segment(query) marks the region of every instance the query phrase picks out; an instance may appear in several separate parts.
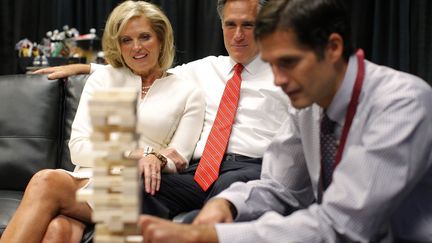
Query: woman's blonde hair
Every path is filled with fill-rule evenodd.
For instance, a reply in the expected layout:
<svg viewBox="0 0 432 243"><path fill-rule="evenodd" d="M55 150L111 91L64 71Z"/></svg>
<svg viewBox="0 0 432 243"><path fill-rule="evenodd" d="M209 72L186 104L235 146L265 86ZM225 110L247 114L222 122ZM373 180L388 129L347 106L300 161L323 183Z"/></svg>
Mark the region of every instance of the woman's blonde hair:
<svg viewBox="0 0 432 243"><path fill-rule="evenodd" d="M135 17L139 17L144 16L149 20L151 27L155 32L159 41L161 42L161 49L158 60L158 63L161 69L165 71L172 66L175 53L173 31L170 22L166 16L161 10L160 8L153 4L143 1L132 1L128 0L118 5L111 13L106 23L102 41L102 46L105 56L106 61L114 67L122 67L127 66L122 57L120 49L119 35L128 21Z"/></svg>

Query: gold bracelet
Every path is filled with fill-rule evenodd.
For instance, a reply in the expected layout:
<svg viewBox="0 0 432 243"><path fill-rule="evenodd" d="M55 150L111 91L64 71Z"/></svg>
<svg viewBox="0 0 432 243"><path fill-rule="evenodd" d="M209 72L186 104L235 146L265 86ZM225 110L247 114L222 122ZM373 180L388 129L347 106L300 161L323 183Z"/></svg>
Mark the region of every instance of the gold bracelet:
<svg viewBox="0 0 432 243"><path fill-rule="evenodd" d="M155 156L161 163L161 169L162 169L167 165L167 161L168 162L166 157L159 153L152 151L154 152L151 152L145 155L145 156L150 155L150 154Z"/></svg>
<svg viewBox="0 0 432 243"><path fill-rule="evenodd" d="M161 169L163 169L167 164L167 158L161 154L155 151L154 150L152 147L148 146L147 145L144 149L144 156L146 156L152 154L157 158L158 158L161 163Z"/></svg>

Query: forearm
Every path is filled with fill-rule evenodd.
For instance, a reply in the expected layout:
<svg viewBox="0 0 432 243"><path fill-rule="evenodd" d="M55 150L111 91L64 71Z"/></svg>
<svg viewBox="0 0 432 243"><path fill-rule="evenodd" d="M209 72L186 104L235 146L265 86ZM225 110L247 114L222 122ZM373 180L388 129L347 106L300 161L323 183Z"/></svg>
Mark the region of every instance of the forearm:
<svg viewBox="0 0 432 243"><path fill-rule="evenodd" d="M329 220L321 217L315 209L309 210L302 210L288 216L283 216L274 212L269 212L265 214L256 221L242 222L231 224L218 224L215 226L219 242L234 243L265 242L338 242L338 237L330 226Z"/></svg>
<svg viewBox="0 0 432 243"><path fill-rule="evenodd" d="M197 142L201 134L202 129L204 121L205 107L205 102L204 97L202 91L196 90L189 95L186 105L184 109L183 114L175 132L168 146L168 147L176 150L182 157L186 162L186 168L191 158Z"/></svg>
<svg viewBox="0 0 432 243"><path fill-rule="evenodd" d="M271 211L275 211L281 214L286 215L301 208L305 208L313 203L315 199L310 181L305 164L298 162L291 165L288 163L279 163L279 166L272 168L273 164L278 163L271 155L267 155L264 160L263 164L263 168L260 180L250 181L246 183L240 182L232 184L229 188L215 197L227 199L235 206L237 213L236 221L254 220L266 212ZM292 179L287 179L288 171L291 173L289 177Z"/></svg>
<svg viewBox="0 0 432 243"><path fill-rule="evenodd" d="M215 198L225 199L231 203L232 207L231 212L234 212L233 217L235 221L245 221L254 220L269 211L275 211L282 214L288 214L299 208L297 200L295 198L287 199L282 194L287 192L283 190L278 190L276 185L266 181L259 180L257 181L251 181L247 183L240 182L232 184L229 188L218 195ZM275 189L270 192L269 188ZM296 205L297 207L291 206ZM277 194L277 192L281 193ZM310 202L312 202L311 198Z"/></svg>

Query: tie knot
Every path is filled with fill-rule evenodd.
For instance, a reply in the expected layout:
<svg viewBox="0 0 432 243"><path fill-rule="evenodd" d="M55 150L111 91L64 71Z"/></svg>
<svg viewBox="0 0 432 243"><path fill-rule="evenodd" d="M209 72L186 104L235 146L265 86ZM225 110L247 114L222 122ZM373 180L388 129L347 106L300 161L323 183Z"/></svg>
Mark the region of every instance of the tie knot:
<svg viewBox="0 0 432 243"><path fill-rule="evenodd" d="M336 123L337 122L333 121L328 117L326 113L324 113L324 115L321 121L321 132L324 134L333 134L335 129Z"/></svg>
<svg viewBox="0 0 432 243"><path fill-rule="evenodd" d="M234 69L235 73L239 74L239 76L244 68L244 66L242 64L238 63L234 66Z"/></svg>

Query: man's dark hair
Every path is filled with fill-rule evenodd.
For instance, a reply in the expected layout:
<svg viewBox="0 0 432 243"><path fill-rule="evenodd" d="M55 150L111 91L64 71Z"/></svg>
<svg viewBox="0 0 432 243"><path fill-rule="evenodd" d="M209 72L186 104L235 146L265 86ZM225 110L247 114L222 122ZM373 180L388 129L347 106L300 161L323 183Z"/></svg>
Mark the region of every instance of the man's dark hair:
<svg viewBox="0 0 432 243"><path fill-rule="evenodd" d="M277 31L284 31L293 30L300 44L304 45L314 50L318 58L323 58L325 49L328 43L329 36L333 33L337 33L343 38L344 46L343 56L346 62L355 51L351 38L351 25L348 11L344 1L347 0L272 0L267 3L258 14L255 31L255 37L259 40Z"/></svg>

